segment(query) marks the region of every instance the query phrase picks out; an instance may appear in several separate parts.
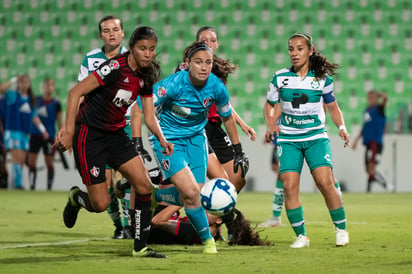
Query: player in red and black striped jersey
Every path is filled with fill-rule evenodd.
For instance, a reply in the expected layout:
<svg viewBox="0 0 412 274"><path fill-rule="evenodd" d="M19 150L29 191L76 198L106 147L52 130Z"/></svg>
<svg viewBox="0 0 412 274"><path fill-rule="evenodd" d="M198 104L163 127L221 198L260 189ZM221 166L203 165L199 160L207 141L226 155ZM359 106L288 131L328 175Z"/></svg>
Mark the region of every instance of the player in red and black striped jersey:
<svg viewBox="0 0 412 274"><path fill-rule="evenodd" d="M157 44L157 35L151 27L138 27L133 33L129 42L129 52L115 57L105 62L94 72L80 82L69 91L66 113L66 122L58 134L56 145L63 151L73 149L77 167L88 192L83 192L77 187L73 187L69 193L69 198L63 213L63 218L66 226L70 228L74 226L79 211L82 207L91 212L101 212L107 209L110 199L105 182L105 168L106 164L119 171L134 186L135 194L132 224L135 228L133 256L163 258L167 256L155 252L146 246L151 220L151 196L152 186L142 159L138 155L124 129L126 123L125 116L127 108L141 95L144 116L145 122L149 129L158 139L166 155L173 153L173 144L166 141L155 117L153 101L151 94L153 84L159 79L160 69L154 58ZM77 108L82 95L86 99L82 102L76 118Z"/></svg>
<svg viewBox="0 0 412 274"><path fill-rule="evenodd" d="M126 60L131 53L127 52L105 62L95 71L91 73L98 81L100 85L96 90L84 96L84 100L80 106L76 121L78 123L83 123L95 128L99 128L104 130L113 131L117 130L126 126L125 114L130 104L136 101L138 95L145 97L152 97L152 92L151 88L144 85L144 81L138 73L131 70ZM111 84L116 82L116 86Z"/></svg>

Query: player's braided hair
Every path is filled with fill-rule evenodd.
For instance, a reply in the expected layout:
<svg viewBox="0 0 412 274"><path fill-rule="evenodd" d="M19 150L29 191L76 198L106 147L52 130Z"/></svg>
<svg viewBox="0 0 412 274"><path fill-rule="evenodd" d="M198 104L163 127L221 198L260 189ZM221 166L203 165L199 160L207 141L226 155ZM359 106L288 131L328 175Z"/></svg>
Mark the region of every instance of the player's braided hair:
<svg viewBox="0 0 412 274"><path fill-rule="evenodd" d="M233 232L232 237L229 242L229 245L243 245L256 246L254 245L262 246L266 246L273 245L273 243L266 240L261 239L258 233L255 229L250 227L250 221L246 219L240 211L235 208L233 213L236 215L233 221L233 228L234 228Z"/></svg>
<svg viewBox="0 0 412 274"><path fill-rule="evenodd" d="M313 49L313 54L310 56L309 61L309 69L313 71L316 77L323 79L328 75L334 75L337 73L334 71L340 67L340 65L331 62L319 52L318 52L314 43L313 42L312 38L308 33L300 32L295 32L289 39L289 40L295 37L302 37L306 39L306 43L309 48L309 49Z"/></svg>
<svg viewBox="0 0 412 274"><path fill-rule="evenodd" d="M150 65L146 67L140 68L137 72L141 78L144 82L144 89L152 89L153 85L160 79L161 72L161 68L156 59L157 55L155 55ZM156 33L153 28L145 26L141 26L136 28L134 32L133 32L129 41L129 47L131 48L135 46L138 41L143 40L154 39L157 44L158 38Z"/></svg>

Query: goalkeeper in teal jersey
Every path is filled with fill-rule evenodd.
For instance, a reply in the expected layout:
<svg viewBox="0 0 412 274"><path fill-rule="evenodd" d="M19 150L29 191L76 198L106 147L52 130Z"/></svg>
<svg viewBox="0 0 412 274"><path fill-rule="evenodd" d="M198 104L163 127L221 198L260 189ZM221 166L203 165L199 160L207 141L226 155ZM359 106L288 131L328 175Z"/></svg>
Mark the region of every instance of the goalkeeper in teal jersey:
<svg viewBox="0 0 412 274"><path fill-rule="evenodd" d="M78 81L80 82L99 67L105 61L119 54L127 52L129 50L121 44L124 34L123 26L121 20L115 16L110 15L102 18L99 23L99 35L103 42L103 46L92 50L87 53L80 67L80 70L78 76ZM128 224L128 213L130 197L130 190L127 190L128 193L121 199L121 203L123 211L123 215L122 213L117 199L113 193L112 180L112 169L108 165L106 168L106 181L111 200L110 204L107 211L112 220L115 227L113 238L116 239L121 239L132 238L131 231Z"/></svg>
<svg viewBox="0 0 412 274"><path fill-rule="evenodd" d="M336 229L336 246L344 246L349 243L349 235L346 229L346 215L342 200L334 185L334 179L332 171L332 159L330 143L325 127L325 112L323 106L324 103L334 123L339 129L339 135L344 142L345 148L349 143L349 135L346 130L342 113L333 94L333 81L330 75L334 75L339 65L333 64L316 50L309 34L297 32L290 37L288 43L288 53L293 66L277 71L274 75L268 90L267 101L264 107L264 112L268 128L265 138L267 142L271 142L276 134L278 144L277 153L280 163L279 178L283 184L286 212L288 218L297 237L291 248L301 248L310 246L306 231L303 210L299 195L299 182L304 159L306 160L316 185L324 197L327 206ZM279 119L279 125L275 124Z"/></svg>
<svg viewBox="0 0 412 274"><path fill-rule="evenodd" d="M215 102L217 113L221 116L233 146L241 148L235 120L232 114L228 92L223 82L211 72L213 63L213 51L205 42L195 42L184 51L184 60L188 69L175 73L156 84L153 88L154 102L159 123L165 138L174 145L175 149L173 155L165 155L158 139L153 136L149 137L157 161L162 170L164 180L169 179L175 186L158 190L155 195L156 200L165 202L175 205L183 205L187 216L204 244L203 253L208 254L217 253L214 240L210 232L207 218L204 210L200 202L200 187L205 182L208 162L208 148L205 127L207 121L209 109ZM235 149L234 171L237 172L242 166L246 160L243 151Z"/></svg>

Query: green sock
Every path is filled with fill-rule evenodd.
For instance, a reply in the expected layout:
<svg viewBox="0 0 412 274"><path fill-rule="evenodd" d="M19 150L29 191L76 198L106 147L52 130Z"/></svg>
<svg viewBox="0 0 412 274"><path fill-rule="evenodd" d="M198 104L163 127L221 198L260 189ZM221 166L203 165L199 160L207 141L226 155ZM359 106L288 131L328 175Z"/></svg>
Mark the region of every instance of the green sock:
<svg viewBox="0 0 412 274"><path fill-rule="evenodd" d="M129 216L130 198L130 188L129 188L125 190L125 195L123 199L121 199L121 203L123 212L122 217L122 226L124 227L128 225L129 223Z"/></svg>
<svg viewBox="0 0 412 274"><path fill-rule="evenodd" d="M291 224L294 231L297 236L302 235L306 236L305 222L304 219L303 208L301 205L300 207L293 209L286 209L286 213L290 223Z"/></svg>
<svg viewBox="0 0 412 274"><path fill-rule="evenodd" d="M342 207L335 210L329 210L330 214L330 215L335 226L337 228L341 229L346 230L346 216L344 206L342 206Z"/></svg>
<svg viewBox="0 0 412 274"><path fill-rule="evenodd" d="M110 203L106 211L108 211L107 212L112 220L115 227L120 228L122 227L121 215L119 209L119 203L113 192L113 188L111 186L108 190L110 198Z"/></svg>
<svg viewBox="0 0 412 274"><path fill-rule="evenodd" d="M272 208L273 217L280 217L281 215L282 210L284 201L284 194L282 181L278 180L277 179L276 185L274 191L273 201Z"/></svg>

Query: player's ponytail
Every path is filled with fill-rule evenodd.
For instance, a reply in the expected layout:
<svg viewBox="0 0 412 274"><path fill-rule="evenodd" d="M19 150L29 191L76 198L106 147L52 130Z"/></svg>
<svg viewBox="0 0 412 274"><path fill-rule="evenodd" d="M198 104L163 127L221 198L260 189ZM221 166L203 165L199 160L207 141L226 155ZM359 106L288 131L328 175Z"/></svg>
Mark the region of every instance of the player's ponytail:
<svg viewBox="0 0 412 274"><path fill-rule="evenodd" d="M295 32L289 39L289 40L295 37L301 37L305 38L307 46L311 49L313 49L313 54L309 58L309 69L313 71L316 77L323 79L328 75L334 75L337 73L335 72L341 65L330 62L325 56L318 52L316 47L313 42L312 37L308 33L300 32Z"/></svg>

